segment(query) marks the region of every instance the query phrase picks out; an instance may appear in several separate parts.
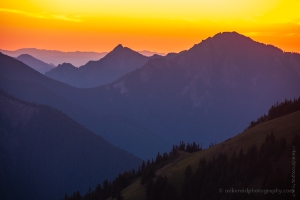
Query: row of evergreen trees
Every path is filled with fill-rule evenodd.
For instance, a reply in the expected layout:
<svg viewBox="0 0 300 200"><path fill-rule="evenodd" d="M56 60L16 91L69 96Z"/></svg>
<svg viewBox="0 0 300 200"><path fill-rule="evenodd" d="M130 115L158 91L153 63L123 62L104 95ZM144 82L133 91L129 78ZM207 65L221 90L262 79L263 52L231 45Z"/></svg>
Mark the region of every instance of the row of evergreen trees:
<svg viewBox="0 0 300 200"><path fill-rule="evenodd" d="M112 181L105 180L102 185L98 184L94 190L89 189L89 190L83 197L78 190L68 197L67 193L63 199L64 200L105 200L110 197L114 198L118 200L123 199L123 196L121 195L121 191L132 183L135 179L140 177L140 182L142 185L147 184L150 182L153 182L153 178L156 177L155 172L159 169L172 162L179 156L178 151L179 150L191 153L202 150L199 144L194 143L190 144L186 144L182 141L179 145L173 145L172 151L168 153L164 153L162 154L158 153L155 160L151 160L143 161L141 166L136 170L127 171L121 174ZM162 177L160 177L158 182L159 183Z"/></svg>
<svg viewBox="0 0 300 200"><path fill-rule="evenodd" d="M281 103L278 103L278 102L272 106L269 110L267 115L265 114L257 119L256 121L252 121L248 127L246 128L249 129L259 124L276 118L292 113L300 110L300 97L297 98L299 99L289 100L285 99L285 101Z"/></svg>
<svg viewBox="0 0 300 200"><path fill-rule="evenodd" d="M253 145L245 151L242 149L237 153L234 152L230 157L225 153L221 153L215 158L207 160L204 158L200 160L197 167L194 171L191 165L186 166L185 176L181 191L177 191L168 181L167 177L163 176L159 176L155 179L151 179L146 186L146 190L147 200L166 200L170 199L175 200L217 199L295 199L296 191L300 191L299 184L293 185L293 182L300 182L300 165L297 165L293 172L292 167L292 152L300 152L300 140L299 135L295 135L291 143L287 144L285 138L276 139L273 133L267 135L264 142L259 148L255 145ZM238 189L242 190L249 188L250 192L238 193L231 193L225 190ZM252 189L256 189L265 190L264 193L259 193L251 192ZM288 190L289 192L279 194L278 192L272 193L277 190ZM300 163L300 156L296 154L295 163ZM291 162L287 163L286 157ZM293 173L295 176L293 180Z"/></svg>
<svg viewBox="0 0 300 200"><path fill-rule="evenodd" d="M285 138L276 139L273 132L266 137L265 141L258 150L257 145L252 145L246 152L242 149L236 154L235 152L230 158L226 153L222 153L216 158L210 159L212 160L201 159L198 166L194 172L190 165L186 167L184 184L182 188L182 195L177 198L178 199L192 200L197 199L291 199L297 190L300 191L299 183L294 189L294 193L278 194L261 194L249 193L237 194L239 193L231 194L225 193L225 189L233 188L238 189L257 187L255 189L279 189L283 190L286 189L290 190L293 189L291 176L292 172L292 157L293 147L296 152L300 151L300 139L298 135L295 136L293 141L288 145ZM296 158L296 163L300 163L300 157L299 154ZM300 173L297 173L295 178L299 181L300 179ZM296 172L300 170L300 165L296 165ZM284 158L288 158L289 162L288 164Z"/></svg>
<svg viewBox="0 0 300 200"><path fill-rule="evenodd" d="M147 184L146 187L146 199L149 200L176 200L178 195L176 188L171 185L168 181L168 178L165 176L160 175L156 178L155 182L152 178Z"/></svg>
<svg viewBox="0 0 300 200"><path fill-rule="evenodd" d="M185 151L186 152L191 153L195 152L203 150L202 149L202 145L198 144L197 144L194 142L190 144L191 143L185 144L182 140L179 145L180 146L176 145L173 145L172 151L177 150Z"/></svg>

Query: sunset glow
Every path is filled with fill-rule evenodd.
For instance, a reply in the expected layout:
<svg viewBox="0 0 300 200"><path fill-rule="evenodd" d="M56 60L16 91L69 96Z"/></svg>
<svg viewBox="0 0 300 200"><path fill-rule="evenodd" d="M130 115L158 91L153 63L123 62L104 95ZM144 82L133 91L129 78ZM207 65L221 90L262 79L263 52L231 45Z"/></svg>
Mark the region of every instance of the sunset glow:
<svg viewBox="0 0 300 200"><path fill-rule="evenodd" d="M161 52L177 52L189 48L196 43L219 32L230 31L235 31L250 37L260 42L274 45L286 51L300 52L300 0L267 0L263 1L253 0L240 1L236 0L219 1L215 0L147 0L143 1L133 0L52 0L11 0L0 2L0 49L11 50L30 47L45 49L55 49L63 51L95 51L100 52L109 51L115 46L120 43L135 50L147 50Z"/></svg>

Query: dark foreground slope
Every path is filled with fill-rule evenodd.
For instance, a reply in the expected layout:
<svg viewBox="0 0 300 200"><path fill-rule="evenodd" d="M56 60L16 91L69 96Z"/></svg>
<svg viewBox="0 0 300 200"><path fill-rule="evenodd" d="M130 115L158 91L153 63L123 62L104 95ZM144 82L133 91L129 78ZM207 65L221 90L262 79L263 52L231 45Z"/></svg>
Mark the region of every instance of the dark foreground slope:
<svg viewBox="0 0 300 200"><path fill-rule="evenodd" d="M0 187L0 199L52 199L58 199L66 193L70 193L77 190L84 192L88 191L88 187L95 187L97 183L102 182L106 179L113 179L117 174L126 170L135 168L142 162L138 158L110 144L101 137L96 135L74 121L61 112L46 106L27 103L11 97L1 92L0 97L0 147L1 155L0 166L1 170Z"/></svg>
<svg viewBox="0 0 300 200"><path fill-rule="evenodd" d="M260 124L243 132L242 133L219 144L195 153L190 153L179 151L180 157L174 162L156 171L156 178L154 178L146 184L141 185L141 180L139 179L122 191L122 195L127 200L160 199L236 199L298 199L300 186L296 183L300 180L299 166L300 156L296 153L300 151L300 111L298 111Z"/></svg>

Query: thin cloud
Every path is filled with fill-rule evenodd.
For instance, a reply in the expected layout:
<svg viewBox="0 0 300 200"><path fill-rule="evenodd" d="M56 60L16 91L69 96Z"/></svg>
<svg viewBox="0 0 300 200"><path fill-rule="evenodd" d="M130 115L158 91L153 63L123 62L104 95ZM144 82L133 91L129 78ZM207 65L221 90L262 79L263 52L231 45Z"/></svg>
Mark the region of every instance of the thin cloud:
<svg viewBox="0 0 300 200"><path fill-rule="evenodd" d="M63 15L52 15L52 17L56 19L68 21L81 22L81 19L79 18L73 18L67 17Z"/></svg>
<svg viewBox="0 0 300 200"><path fill-rule="evenodd" d="M70 17L63 15L57 15L46 13L38 14L40 13L33 13L20 10L12 9L0 8L0 12L14 13L17 14L25 15L30 17L44 19L53 19L67 21L77 22L81 22L83 20L79 17L81 16L72 17Z"/></svg>
<svg viewBox="0 0 300 200"><path fill-rule="evenodd" d="M247 36L271 36L277 34L274 32L243 32L245 33L241 33Z"/></svg>
<svg viewBox="0 0 300 200"><path fill-rule="evenodd" d="M245 33L241 33L243 34L250 37L253 36L276 36L291 37L300 36L300 34L296 32L243 32Z"/></svg>
<svg viewBox="0 0 300 200"><path fill-rule="evenodd" d="M286 36L290 36L288 37L292 36L294 37L295 36L300 36L300 34L295 32L291 33L286 33L282 35Z"/></svg>

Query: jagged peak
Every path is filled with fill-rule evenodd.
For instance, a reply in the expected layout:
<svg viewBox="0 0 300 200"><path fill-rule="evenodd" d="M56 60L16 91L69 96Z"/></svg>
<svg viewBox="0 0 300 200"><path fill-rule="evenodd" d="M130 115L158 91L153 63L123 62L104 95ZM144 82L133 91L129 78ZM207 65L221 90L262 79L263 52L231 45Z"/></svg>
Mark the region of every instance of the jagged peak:
<svg viewBox="0 0 300 200"><path fill-rule="evenodd" d="M222 32L218 33L211 38L212 39L237 39L237 38L241 39L252 40L252 39L248 37L237 32L233 31L234 32Z"/></svg>
<svg viewBox="0 0 300 200"><path fill-rule="evenodd" d="M123 44L119 44L112 50L122 49L125 48L121 45Z"/></svg>
<svg viewBox="0 0 300 200"><path fill-rule="evenodd" d="M142 56L147 57L143 55L142 54L127 47L125 47L121 44L120 44L118 45L110 52L104 57L101 59L104 59L112 55L119 55L121 53L125 53L138 54Z"/></svg>
<svg viewBox="0 0 300 200"><path fill-rule="evenodd" d="M274 46L261 43L256 41L251 38L237 32L233 31L234 32L221 32L216 34L212 37L208 37L208 38L201 41L200 43L196 44L191 48L188 50L201 48L204 46L203 45L208 47L212 45L212 44L217 45L237 46L244 47L248 45L255 45L258 47L260 44L260 47L267 47L270 49L272 49L279 52L283 52L282 50Z"/></svg>
<svg viewBox="0 0 300 200"><path fill-rule="evenodd" d="M69 67L75 68L77 68L70 63L63 63L61 64L60 64L56 67L59 68L64 68L68 67L71 68Z"/></svg>

